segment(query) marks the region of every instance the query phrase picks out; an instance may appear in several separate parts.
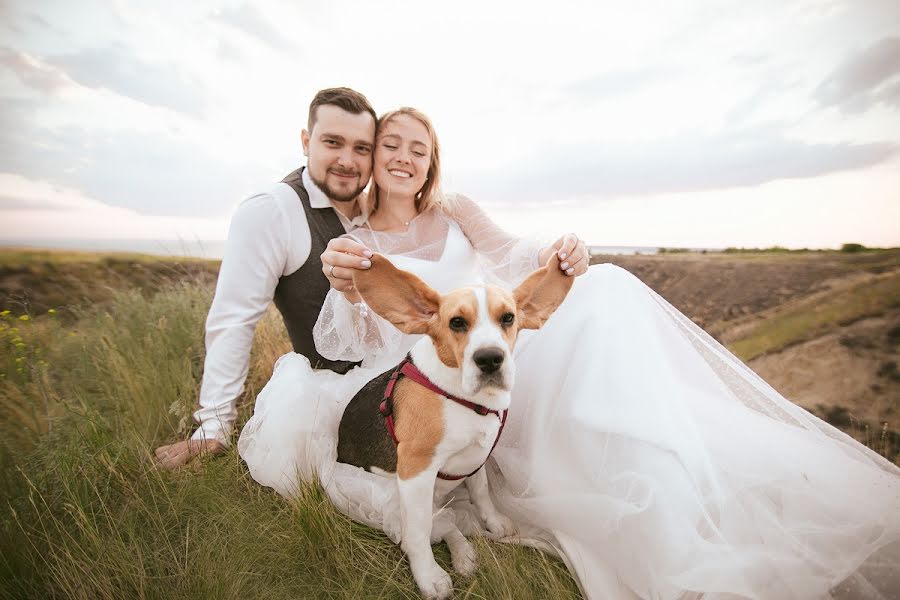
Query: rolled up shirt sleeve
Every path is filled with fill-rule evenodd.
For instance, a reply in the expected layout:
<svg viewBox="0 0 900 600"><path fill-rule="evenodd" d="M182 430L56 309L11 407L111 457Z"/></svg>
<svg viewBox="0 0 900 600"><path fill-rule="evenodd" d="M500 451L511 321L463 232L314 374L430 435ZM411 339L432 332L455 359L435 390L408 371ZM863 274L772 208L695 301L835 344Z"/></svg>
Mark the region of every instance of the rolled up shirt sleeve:
<svg viewBox="0 0 900 600"><path fill-rule="evenodd" d="M258 194L243 201L234 214L229 231L214 296L206 322L206 353L198 409L192 416L199 426L192 436L194 440L213 439L227 445L236 419L236 403L243 390L249 367L250 351L256 325L272 300L278 281L285 269L292 240L289 221L282 207L271 194Z"/></svg>

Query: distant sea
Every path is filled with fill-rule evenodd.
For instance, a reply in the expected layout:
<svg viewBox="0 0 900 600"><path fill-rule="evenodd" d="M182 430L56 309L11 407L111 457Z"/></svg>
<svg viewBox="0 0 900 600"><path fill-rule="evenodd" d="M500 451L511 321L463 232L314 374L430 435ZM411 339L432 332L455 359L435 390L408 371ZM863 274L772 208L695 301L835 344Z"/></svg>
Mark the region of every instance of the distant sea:
<svg viewBox="0 0 900 600"><path fill-rule="evenodd" d="M23 248L67 250L102 252L122 252L146 254L170 257L185 257L215 259L222 259L225 244L225 240L166 240L132 239L16 239L0 238L0 248L8 248L12 247Z"/></svg>
<svg viewBox="0 0 900 600"><path fill-rule="evenodd" d="M622 255L647 254L656 254L660 247L634 246L596 246L592 245L587 247L591 255L601 255L605 254Z"/></svg>
<svg viewBox="0 0 900 600"><path fill-rule="evenodd" d="M163 256L221 259L224 251L225 240L145 240L123 239L31 239L23 240L0 238L0 248L16 247L104 252L129 252ZM659 247L641 246L588 246L592 255L605 254L631 255L636 254L654 254L658 252Z"/></svg>

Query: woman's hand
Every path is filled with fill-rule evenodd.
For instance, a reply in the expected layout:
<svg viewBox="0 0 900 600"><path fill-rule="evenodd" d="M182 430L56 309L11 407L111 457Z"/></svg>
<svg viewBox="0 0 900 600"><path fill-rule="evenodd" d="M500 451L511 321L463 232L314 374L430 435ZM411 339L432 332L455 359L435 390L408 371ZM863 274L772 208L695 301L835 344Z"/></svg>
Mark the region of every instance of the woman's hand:
<svg viewBox="0 0 900 600"><path fill-rule="evenodd" d="M372 252L363 245L351 239L339 237L329 241L325 251L321 254L322 270L332 287L337 290L343 292L348 301L355 303L360 301L361 297L353 288L353 271L357 269L367 269L371 267L371 260Z"/></svg>
<svg viewBox="0 0 900 600"><path fill-rule="evenodd" d="M564 235L551 245L540 252L539 259L541 265L545 265L553 253L558 255L560 260L559 268L568 275L577 276L586 273L590 262L590 256L584 242L572 233Z"/></svg>

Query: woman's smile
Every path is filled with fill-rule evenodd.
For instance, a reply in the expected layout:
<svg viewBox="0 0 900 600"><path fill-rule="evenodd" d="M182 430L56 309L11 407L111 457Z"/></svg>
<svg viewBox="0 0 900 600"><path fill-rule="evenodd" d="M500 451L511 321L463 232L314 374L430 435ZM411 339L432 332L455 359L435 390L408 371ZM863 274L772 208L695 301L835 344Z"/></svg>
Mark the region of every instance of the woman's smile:
<svg viewBox="0 0 900 600"><path fill-rule="evenodd" d="M395 195L415 197L426 183L432 153L430 135L424 125L418 120L407 115L397 115L384 125L376 141L374 164L375 179L378 185Z"/></svg>

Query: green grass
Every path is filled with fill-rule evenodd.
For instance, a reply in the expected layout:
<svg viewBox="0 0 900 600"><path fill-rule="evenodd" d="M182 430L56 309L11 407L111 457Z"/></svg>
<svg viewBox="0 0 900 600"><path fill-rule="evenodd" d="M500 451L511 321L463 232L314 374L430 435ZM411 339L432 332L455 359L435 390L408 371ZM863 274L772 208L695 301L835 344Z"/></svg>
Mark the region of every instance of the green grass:
<svg viewBox="0 0 900 600"><path fill-rule="evenodd" d="M841 325L849 324L860 319L883 314L886 310L900 306L900 274L872 283L863 283L844 291L834 293L823 299L804 302L761 322L741 338L729 344L730 350L743 360L748 361L763 354L780 350L794 344L809 340Z"/></svg>
<svg viewBox="0 0 900 600"><path fill-rule="evenodd" d="M73 321L49 312L22 320L19 312L6 313L0 322L0 502L0 598L168 599L187 598L419 598L402 552L381 533L351 521L337 512L317 486L309 484L298 499L289 502L251 479L233 448L222 456L197 462L175 473L153 468L152 448L189 432L189 415L196 400L203 355L203 325L211 296L208 286L172 284L153 294L114 289L107 303L88 309L73 309ZM473 578L454 577L457 598L579 598L578 590L563 564L535 550L477 541L481 567ZM258 329L241 419L246 419L252 397L269 375L274 357L286 350L287 342L276 315L270 312ZM449 554L444 546L437 546L437 560L449 570Z"/></svg>

